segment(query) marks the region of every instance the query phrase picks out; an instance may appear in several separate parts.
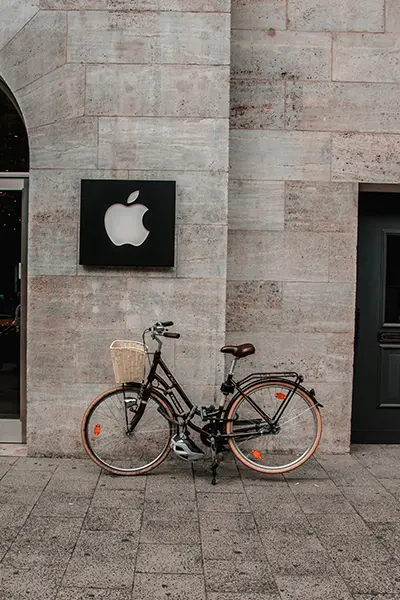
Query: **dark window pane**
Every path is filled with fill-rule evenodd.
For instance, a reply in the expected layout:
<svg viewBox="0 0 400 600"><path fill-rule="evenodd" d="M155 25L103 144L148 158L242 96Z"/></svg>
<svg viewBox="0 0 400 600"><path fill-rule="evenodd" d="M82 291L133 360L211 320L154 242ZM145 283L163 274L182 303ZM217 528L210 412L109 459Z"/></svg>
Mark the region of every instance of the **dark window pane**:
<svg viewBox="0 0 400 600"><path fill-rule="evenodd" d="M27 172L29 169L29 149L26 128L17 110L4 91L0 87L0 172L4 171L13 172Z"/></svg>
<svg viewBox="0 0 400 600"><path fill-rule="evenodd" d="M389 234L387 238L386 269L386 287L385 310L385 323L400 323L400 234Z"/></svg>

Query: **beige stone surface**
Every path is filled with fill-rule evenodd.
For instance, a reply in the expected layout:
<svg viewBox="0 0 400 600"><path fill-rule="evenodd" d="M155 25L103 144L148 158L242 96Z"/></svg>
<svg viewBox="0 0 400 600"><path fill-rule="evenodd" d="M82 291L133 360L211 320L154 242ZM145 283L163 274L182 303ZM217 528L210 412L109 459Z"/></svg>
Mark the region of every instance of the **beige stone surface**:
<svg viewBox="0 0 400 600"><path fill-rule="evenodd" d="M61 220L49 219L44 215L39 215L31 218L29 224L29 232L28 236L29 252L28 258L30 275L76 275L77 267L78 225L75 214L64 214Z"/></svg>
<svg viewBox="0 0 400 600"><path fill-rule="evenodd" d="M229 183L229 197L228 224L231 229L266 230L273 230L280 231L284 229L285 211L284 186L284 182L253 181L230 178Z"/></svg>
<svg viewBox="0 0 400 600"><path fill-rule="evenodd" d="M400 75L400 63L399 59L400 49L398 43L398 35L389 33L384 35L374 34L348 33L339 33L334 35L333 42L333 80L341 81L364 82L398 82Z"/></svg>
<svg viewBox="0 0 400 600"><path fill-rule="evenodd" d="M32 168L66 168L70 169L79 168L97 168L97 118L84 117L79 118L64 120L40 127L32 129L29 134L30 144L30 164Z"/></svg>
<svg viewBox="0 0 400 600"><path fill-rule="evenodd" d="M287 281L301 281L305 282L328 281L328 269L329 239L324 233L259 231L249 231L231 230L228 237L228 278L240 280Z"/></svg>
<svg viewBox="0 0 400 600"><path fill-rule="evenodd" d="M286 126L291 129L326 131L386 132L393 133L400 131L400 117L397 108L399 94L397 84L340 83L288 82L287 87L286 116Z"/></svg>
<svg viewBox="0 0 400 600"><path fill-rule="evenodd" d="M130 65L93 65L87 67L86 114L112 116L117 115L126 116L227 117L229 104L229 71L228 67L206 66Z"/></svg>
<svg viewBox="0 0 400 600"><path fill-rule="evenodd" d="M95 10L103 10L146 11L156 11L160 10L164 11L211 12L229 12L230 6L230 0L135 0L133 3L132 0L96 0ZM44 9L93 10L94 8L93 0L39 0L40 7Z"/></svg>
<svg viewBox="0 0 400 600"><path fill-rule="evenodd" d="M176 269L178 277L187 277L200 278L217 277L226 278L227 229L226 225L191 225L183 224L178 226L177 231L177 250Z"/></svg>
<svg viewBox="0 0 400 600"><path fill-rule="evenodd" d="M354 283L356 279L356 255L357 231L355 227L352 233L334 233L330 234L329 263L329 281L344 282Z"/></svg>
<svg viewBox="0 0 400 600"><path fill-rule="evenodd" d="M388 32L400 32L400 6L397 0L386 0L386 25L385 30Z"/></svg>
<svg viewBox="0 0 400 600"><path fill-rule="evenodd" d="M14 92L49 72L62 65L66 62L66 33L67 25L65 12L50 12L40 11L30 20L0 52L0 73Z"/></svg>
<svg viewBox="0 0 400 600"><path fill-rule="evenodd" d="M325 181L330 179L330 134L321 132L261 131L252 131L232 130L230 134L230 158L231 168L236 178L250 179L283 180L304 180Z"/></svg>
<svg viewBox="0 0 400 600"><path fill-rule="evenodd" d="M348 452L350 443L350 430L352 399L352 382L346 382L332 383L307 381L308 388L314 387L317 399L323 406L321 411L323 422L323 432L321 441L318 450L318 455L325 453L343 454Z"/></svg>
<svg viewBox="0 0 400 600"><path fill-rule="evenodd" d="M339 232L355 232L357 225L358 188L356 184L348 183L285 182L284 213L285 229L290 230L324 232L334 231Z"/></svg>
<svg viewBox="0 0 400 600"><path fill-rule="evenodd" d="M347 133L341 134L337 133L332 135L332 179L339 181L352 181L382 183L398 183L400 172L398 161L398 157L400 149L400 135L396 134L391 135L360 133Z"/></svg>
<svg viewBox="0 0 400 600"><path fill-rule="evenodd" d="M286 7L285 0L232 0L232 29L268 29L272 28L281 30L286 28Z"/></svg>
<svg viewBox="0 0 400 600"><path fill-rule="evenodd" d="M20 0L8 0L2 7L2 15L0 23L0 49L4 47L32 18L39 9L39 0L28 0L22 3Z"/></svg>
<svg viewBox="0 0 400 600"><path fill-rule="evenodd" d="M65 65L38 79L20 90L16 95L25 119L30 129L64 119L83 116L84 112L85 86L85 69L83 65ZM46 98L46 102L38 102L38 98Z"/></svg>
<svg viewBox="0 0 400 600"><path fill-rule="evenodd" d="M279 282L269 281L241 281L231 280L227 282L227 331L246 332L254 332L275 329L280 329L283 305L283 284Z"/></svg>
<svg viewBox="0 0 400 600"><path fill-rule="evenodd" d="M268 32L257 30L233 30L232 35L231 55L232 73L235 77L243 79L253 78L270 80L299 78L300 79L325 81L331 79L331 36L327 33L311 33L284 31Z"/></svg>
<svg viewBox="0 0 400 600"><path fill-rule="evenodd" d="M223 170L227 168L227 146L226 142L228 125L227 120L217 119L180 119L166 118L162 119L150 118L127 118L123 119L109 118L99 118L99 168L138 169L161 169L170 170L184 166L189 170Z"/></svg>
<svg viewBox="0 0 400 600"><path fill-rule="evenodd" d="M49 384L54 383L74 383L76 379L76 360L77 338L75 331L57 329L57 330L44 329L39 335L32 335L29 340L28 350L29 372L29 379L31 384L40 383L45 381Z"/></svg>
<svg viewBox="0 0 400 600"><path fill-rule="evenodd" d="M229 43L230 35L228 15L215 13L153 12L73 11L68 14L68 60L72 62L111 63L149 63L153 62L187 64L229 64Z"/></svg>
<svg viewBox="0 0 400 600"><path fill-rule="evenodd" d="M233 78L231 82L230 103L230 128L235 129L283 129L284 105L284 86L283 82L252 81L246 79L242 80Z"/></svg>
<svg viewBox="0 0 400 600"><path fill-rule="evenodd" d="M333 4L330 0L288 0L288 12L289 28L294 30L317 31L349 31L372 32L384 32L384 0L364 0L361 2L358 0L339 0Z"/></svg>

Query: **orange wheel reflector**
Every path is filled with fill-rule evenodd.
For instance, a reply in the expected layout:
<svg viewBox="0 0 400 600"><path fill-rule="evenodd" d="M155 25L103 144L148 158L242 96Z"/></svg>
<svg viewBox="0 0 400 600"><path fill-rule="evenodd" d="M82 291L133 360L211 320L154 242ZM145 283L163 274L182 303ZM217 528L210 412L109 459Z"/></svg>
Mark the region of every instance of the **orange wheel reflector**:
<svg viewBox="0 0 400 600"><path fill-rule="evenodd" d="M279 392L275 394L275 397L280 400L284 400L286 397L287 396L283 393Z"/></svg>
<svg viewBox="0 0 400 600"><path fill-rule="evenodd" d="M253 456L257 459L261 460L262 459L262 455L261 454L258 450L254 449L256 450L252 450L252 452L251 452Z"/></svg>
<svg viewBox="0 0 400 600"><path fill-rule="evenodd" d="M96 424L94 428L94 435L97 436L99 435L101 430L101 426L98 424Z"/></svg>

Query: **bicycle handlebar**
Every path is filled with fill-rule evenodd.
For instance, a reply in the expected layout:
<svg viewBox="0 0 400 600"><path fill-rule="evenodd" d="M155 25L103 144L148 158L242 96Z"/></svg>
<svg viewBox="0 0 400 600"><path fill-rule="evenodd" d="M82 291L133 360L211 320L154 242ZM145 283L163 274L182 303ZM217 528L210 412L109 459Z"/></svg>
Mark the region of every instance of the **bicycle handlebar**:
<svg viewBox="0 0 400 600"><path fill-rule="evenodd" d="M159 323L164 327L168 327L173 326L174 323L171 321L167 321Z"/></svg>

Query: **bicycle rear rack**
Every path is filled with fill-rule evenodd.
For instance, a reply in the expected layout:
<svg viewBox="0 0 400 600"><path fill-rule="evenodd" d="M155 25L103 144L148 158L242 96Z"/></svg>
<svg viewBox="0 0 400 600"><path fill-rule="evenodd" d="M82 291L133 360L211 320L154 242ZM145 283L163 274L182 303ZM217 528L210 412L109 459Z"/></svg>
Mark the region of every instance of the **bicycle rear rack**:
<svg viewBox="0 0 400 600"><path fill-rule="evenodd" d="M242 386L255 380L266 379L264 380L279 378L290 379L294 379L296 383L301 384L303 381L303 377L295 372L261 372L257 373L252 373L243 379L236 383L238 386Z"/></svg>

